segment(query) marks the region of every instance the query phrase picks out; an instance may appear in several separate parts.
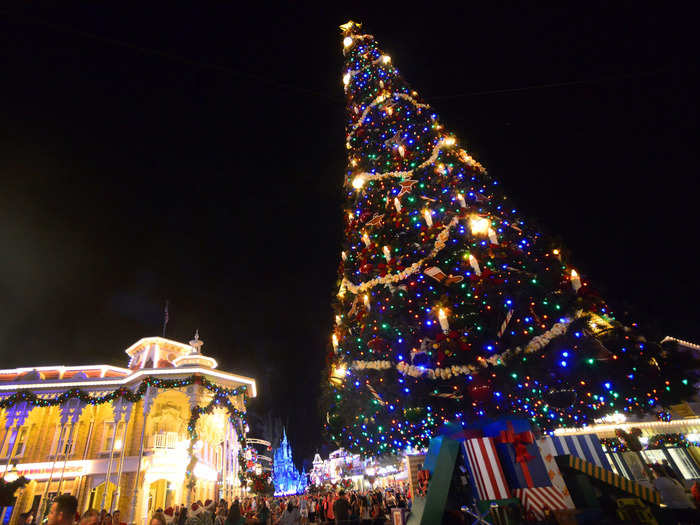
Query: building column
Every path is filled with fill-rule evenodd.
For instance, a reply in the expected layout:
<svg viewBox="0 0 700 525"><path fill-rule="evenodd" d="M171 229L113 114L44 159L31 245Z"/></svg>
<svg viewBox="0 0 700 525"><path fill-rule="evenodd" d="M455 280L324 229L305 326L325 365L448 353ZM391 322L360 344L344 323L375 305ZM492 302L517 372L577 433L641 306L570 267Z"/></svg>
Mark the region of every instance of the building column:
<svg viewBox="0 0 700 525"><path fill-rule="evenodd" d="M65 445L64 440L64 434L63 430L67 423L69 418L76 421L82 410L82 403L77 399L73 398L60 407L60 421L58 427L58 437L56 449L54 453L54 457L45 488L39 503L38 522L43 518L48 506L47 499L55 468L59 455ZM64 469L65 467L65 456L64 458Z"/></svg>
<svg viewBox="0 0 700 525"><path fill-rule="evenodd" d="M142 425L136 474L134 480L134 488L131 500L132 502L127 523L134 524L136 517L136 509L139 492L140 477L143 458L145 431L146 430L147 418L153 403L154 398L157 394L157 389L150 386L149 385L142 399L143 406L142 407Z"/></svg>
<svg viewBox="0 0 700 525"><path fill-rule="evenodd" d="M68 456L71 451L74 428L75 428L75 422L71 421L68 432L67 439L62 449L63 455L63 464L61 469L61 473L59 479L59 483L57 489L57 494L61 495L61 490L65 473L66 464L68 460ZM57 455L58 457L58 450Z"/></svg>
<svg viewBox="0 0 700 525"><path fill-rule="evenodd" d="M186 391L191 412L196 407L200 405L200 401L202 401L202 387L196 383L187 387ZM191 488L186 487L186 506L189 508L193 500L193 493L196 489L195 487ZM192 455L189 459L190 463L195 464L196 462L194 449ZM195 480L194 475L193 474L190 480L185 477L185 483L190 483Z"/></svg>
<svg viewBox="0 0 700 525"><path fill-rule="evenodd" d="M129 410L125 416L124 429L122 435L122 445L118 468L116 487L116 495L113 496L109 511L111 515L115 506L118 508L118 503L121 493L121 480L123 468L123 465L127 447L127 433L132 410Z"/></svg>
<svg viewBox="0 0 700 525"><path fill-rule="evenodd" d="M92 404L91 409L92 414L89 425L82 457L81 459L84 461L86 460L92 443L92 436L96 420L97 410L97 406L93 405ZM83 474L76 479L76 492L75 496L80 502L80 496L82 488L84 478Z"/></svg>
<svg viewBox="0 0 700 525"><path fill-rule="evenodd" d="M63 421L64 416L66 420L70 419L70 427L67 442L62 449L64 453L63 464L57 490L57 494L61 494L62 485L69 453L72 453L74 431L85 404L74 398L67 402L62 410L62 419ZM58 457L58 449L57 451L56 457ZM63 414L67 412L65 416Z"/></svg>
<svg viewBox="0 0 700 525"><path fill-rule="evenodd" d="M126 401L120 397L119 399L114 401L112 406L113 412L114 427L109 454L108 468L105 476L104 487L100 508L100 510L104 508L109 485L111 481L112 467L114 456L114 447L119 424L127 411L130 413L132 405L132 403ZM110 504L114 501L115 494L113 492Z"/></svg>

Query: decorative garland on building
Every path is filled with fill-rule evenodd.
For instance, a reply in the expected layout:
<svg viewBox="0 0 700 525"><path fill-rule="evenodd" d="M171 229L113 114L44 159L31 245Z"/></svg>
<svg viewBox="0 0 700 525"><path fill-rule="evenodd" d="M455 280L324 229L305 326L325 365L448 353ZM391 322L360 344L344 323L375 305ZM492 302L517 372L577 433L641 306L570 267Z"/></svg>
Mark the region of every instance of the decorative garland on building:
<svg viewBox="0 0 700 525"><path fill-rule="evenodd" d="M141 400L145 394L148 387L167 389L179 388L195 384L199 384L215 394L222 394L228 396L233 396L243 393L247 390L246 384L236 389L229 389L221 387L199 375L193 375L185 378L175 379L165 379L152 376L147 376L134 391L125 387L121 387L109 393L99 396L93 396L78 388L72 388L52 398L42 398L30 390L22 389L0 400L0 409L6 409L24 401L35 407L50 407L62 405L71 399L78 399L82 402L91 405L97 405L111 402L119 398L133 403Z"/></svg>
<svg viewBox="0 0 700 525"><path fill-rule="evenodd" d="M697 443L689 441L685 435L680 433L665 433L663 434L657 434L649 438L647 445L642 448L645 450L649 450L669 448L687 448L693 446L697 446ZM600 441L607 451L612 452L625 452L631 449L619 438L614 438L601 438Z"/></svg>
<svg viewBox="0 0 700 525"><path fill-rule="evenodd" d="M686 448L692 446L696 446L691 442L687 438L684 434L676 433L665 433L663 434L656 434L650 438L646 448L649 449L662 449L668 447L675 447L679 448L682 447Z"/></svg>
<svg viewBox="0 0 700 525"><path fill-rule="evenodd" d="M134 391L124 387L119 388L102 396L93 396L78 388L73 388L64 392L53 398L48 399L42 398L30 390L20 390L0 401L0 409L7 409L17 404L26 402L34 407L50 407L62 405L72 399L78 399L82 402L94 406L122 399L132 403L142 400L149 386L154 388L169 389L181 388L195 384L202 386L214 394L210 402L205 406L196 406L191 409L191 414L187 427L190 438L188 452L192 458L186 469L186 475L189 481L187 486L191 488L194 484L192 471L196 463L193 453L193 447L198 437L196 430L196 424L202 414L211 414L216 407L226 408L231 424L235 426L238 420L241 426L237 435L241 447L245 447L245 412L241 411L234 407L229 397L242 394L244 406L247 398L246 393L247 389L246 385L233 389L224 388L197 374L185 378L173 379L165 379L152 376L147 376Z"/></svg>
<svg viewBox="0 0 700 525"><path fill-rule="evenodd" d="M187 429L193 442L197 439L196 429L196 425L202 414L211 414L215 408L220 407L225 408L228 414L230 423L235 426L237 417L242 426L237 434L239 443L243 446L245 443L244 431L245 419L245 413L234 407L233 404L225 393L215 393L211 401L205 406L196 406L191 409L191 414Z"/></svg>
<svg viewBox="0 0 700 525"><path fill-rule="evenodd" d="M624 452L628 450L627 446L618 438L600 438L600 442L604 449L610 452Z"/></svg>
<svg viewBox="0 0 700 525"><path fill-rule="evenodd" d="M217 392L208 404L204 407L196 406L191 409L191 415L188 423L187 430L190 435L190 441L188 449L188 453L191 459L186 469L186 476L189 481L187 485L190 489L194 487L194 479L193 470L196 464L193 448L198 436L196 429L196 425L202 414L211 414L215 408L219 407L226 408L230 422L235 428L237 421L240 422L241 427L237 433L238 440L240 445L239 452L239 468L241 468L240 457L240 452L245 446L245 413L234 407L228 396L225 392ZM246 396L243 392L245 404Z"/></svg>
<svg viewBox="0 0 700 525"><path fill-rule="evenodd" d="M660 411L656 414L657 420L665 422L668 422L672 420L672 414L667 411L663 410L661 411Z"/></svg>

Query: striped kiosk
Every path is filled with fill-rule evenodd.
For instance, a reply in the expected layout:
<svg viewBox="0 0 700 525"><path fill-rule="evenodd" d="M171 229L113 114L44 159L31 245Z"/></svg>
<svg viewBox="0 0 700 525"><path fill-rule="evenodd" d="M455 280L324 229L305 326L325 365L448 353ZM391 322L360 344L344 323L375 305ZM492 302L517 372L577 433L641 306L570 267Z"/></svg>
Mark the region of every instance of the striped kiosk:
<svg viewBox="0 0 700 525"><path fill-rule="evenodd" d="M637 497L644 501L658 506L661 502L660 494L655 490L625 478L582 459L568 455L562 455L557 458L558 465L563 468L566 467L583 473L589 476Z"/></svg>

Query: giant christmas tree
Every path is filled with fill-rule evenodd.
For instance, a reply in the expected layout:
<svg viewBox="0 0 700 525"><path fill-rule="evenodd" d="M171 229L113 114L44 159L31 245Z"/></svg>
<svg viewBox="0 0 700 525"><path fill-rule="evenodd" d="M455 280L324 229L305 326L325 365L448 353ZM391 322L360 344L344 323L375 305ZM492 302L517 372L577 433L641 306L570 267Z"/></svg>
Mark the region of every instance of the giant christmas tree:
<svg viewBox="0 0 700 525"><path fill-rule="evenodd" d="M435 112L411 89L371 35L363 34L359 25L351 22L342 26L345 61L343 80L347 100L346 143L348 162L344 183L346 193L345 238L341 255L340 276L323 408L329 437L338 444L363 453L397 452L409 446L421 447L445 420L467 421L484 415L519 414L546 428L581 425L610 412L650 411L691 394L693 381L687 374L689 357L681 354L671 355L620 323L583 275L578 274L565 250L529 223L501 190L501 185L459 145L459 141L440 122Z"/></svg>

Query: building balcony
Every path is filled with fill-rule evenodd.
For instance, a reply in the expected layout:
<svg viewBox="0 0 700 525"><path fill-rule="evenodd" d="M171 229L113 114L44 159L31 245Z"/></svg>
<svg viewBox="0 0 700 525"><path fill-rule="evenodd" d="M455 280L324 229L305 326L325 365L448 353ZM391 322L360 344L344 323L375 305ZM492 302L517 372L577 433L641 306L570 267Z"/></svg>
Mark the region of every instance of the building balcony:
<svg viewBox="0 0 700 525"><path fill-rule="evenodd" d="M177 432L161 432L148 436L148 439L146 449L155 451L162 450L172 450L178 448L179 444L185 439Z"/></svg>

